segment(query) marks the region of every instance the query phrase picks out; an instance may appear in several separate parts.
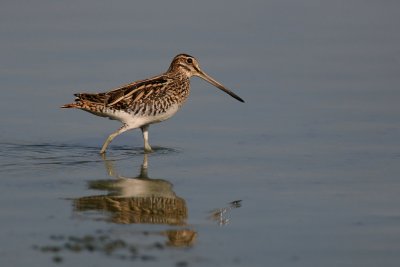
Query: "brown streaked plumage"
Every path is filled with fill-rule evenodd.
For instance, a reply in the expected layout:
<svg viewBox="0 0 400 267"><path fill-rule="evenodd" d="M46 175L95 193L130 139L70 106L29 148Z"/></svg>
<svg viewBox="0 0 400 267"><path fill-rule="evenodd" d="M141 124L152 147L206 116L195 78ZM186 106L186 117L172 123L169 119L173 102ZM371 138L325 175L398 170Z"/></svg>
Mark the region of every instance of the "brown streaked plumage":
<svg viewBox="0 0 400 267"><path fill-rule="evenodd" d="M244 102L241 98L205 73L200 68L197 60L193 57L186 54L178 54L173 60L167 72L149 79L142 80L131 83L104 93L81 93L75 94L76 98L74 103L63 105L62 108L78 108L96 115L121 121L124 125L108 137L102 147L101 152L103 154L112 140L117 136L125 131L141 127L144 140L144 149L147 153L152 151L148 141L148 131L149 125L155 123L163 121L173 116L183 104L189 95L190 87L190 77L197 76L207 81L233 97L239 101Z"/></svg>

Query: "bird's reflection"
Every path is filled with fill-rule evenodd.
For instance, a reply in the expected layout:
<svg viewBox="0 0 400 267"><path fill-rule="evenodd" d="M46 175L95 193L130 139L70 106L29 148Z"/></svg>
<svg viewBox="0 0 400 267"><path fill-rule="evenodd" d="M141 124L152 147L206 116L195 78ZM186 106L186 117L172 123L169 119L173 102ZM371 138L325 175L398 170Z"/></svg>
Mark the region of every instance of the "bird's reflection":
<svg viewBox="0 0 400 267"><path fill-rule="evenodd" d="M177 196L174 191L171 183L162 179L153 179L148 177L148 155L144 153L143 163L140 170L140 174L135 177L126 177L119 175L114 167L113 161L103 158L106 169L109 175L115 179L99 180L89 182L89 188L97 190L108 191L108 193L104 195L87 196L75 199L73 200L74 210L79 212L88 211L96 211L105 212L106 220L113 223L122 224L162 224L185 227L188 215L188 213L185 200ZM197 236L196 232L190 229L175 229L159 233L168 237L167 245L176 246L191 246L195 241Z"/></svg>

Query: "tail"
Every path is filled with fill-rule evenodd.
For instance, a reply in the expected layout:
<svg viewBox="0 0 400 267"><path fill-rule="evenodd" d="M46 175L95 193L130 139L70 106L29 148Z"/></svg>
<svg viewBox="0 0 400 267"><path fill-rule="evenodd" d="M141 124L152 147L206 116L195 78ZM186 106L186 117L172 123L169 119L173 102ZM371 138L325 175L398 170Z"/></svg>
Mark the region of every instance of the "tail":
<svg viewBox="0 0 400 267"><path fill-rule="evenodd" d="M90 94L82 94L76 93L78 94L74 94L75 98L74 103L72 103L66 104L61 106L61 108L82 108L83 106L83 104L85 97L86 96Z"/></svg>
<svg viewBox="0 0 400 267"><path fill-rule="evenodd" d="M61 106L61 108L77 108L81 106L76 103L69 103L71 104L66 104Z"/></svg>
<svg viewBox="0 0 400 267"><path fill-rule="evenodd" d="M76 98L74 103L66 104L60 107L63 108L75 108L84 109L89 107L95 104L104 104L106 100L105 95L105 93L92 94L84 93L76 93L78 94L74 94Z"/></svg>

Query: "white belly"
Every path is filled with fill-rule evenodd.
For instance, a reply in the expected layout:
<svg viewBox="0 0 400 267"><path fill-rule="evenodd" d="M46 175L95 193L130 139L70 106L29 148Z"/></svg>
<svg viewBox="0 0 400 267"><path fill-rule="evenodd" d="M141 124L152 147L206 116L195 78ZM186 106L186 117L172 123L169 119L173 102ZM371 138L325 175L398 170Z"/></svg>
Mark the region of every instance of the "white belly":
<svg viewBox="0 0 400 267"><path fill-rule="evenodd" d="M115 119L121 121L121 122L130 126L130 128L135 128L140 127L144 125L156 123L166 120L173 116L179 109L179 107L177 104L172 106L164 113L159 114L154 116L149 116L137 115L135 116L126 112L121 111L117 111L110 116L111 119Z"/></svg>

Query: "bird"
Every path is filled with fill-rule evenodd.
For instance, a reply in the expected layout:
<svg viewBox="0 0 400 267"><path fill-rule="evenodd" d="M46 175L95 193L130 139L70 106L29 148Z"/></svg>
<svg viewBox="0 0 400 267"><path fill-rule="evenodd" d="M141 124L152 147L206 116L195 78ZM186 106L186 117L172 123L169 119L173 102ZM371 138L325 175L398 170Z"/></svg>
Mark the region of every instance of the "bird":
<svg viewBox="0 0 400 267"><path fill-rule="evenodd" d="M228 94L240 102L244 102L244 100L203 71L202 71L196 58L187 54L178 54L173 59L167 71L160 75L150 78L133 82L111 90L106 92L98 93L78 93L73 95L76 97L73 103L63 105L61 108L73 108L83 110L98 116L120 121L122 125L118 130L110 134L103 144L100 153L105 154L107 148L114 138L123 133L129 130L140 128L142 132L144 144L144 152L149 153L153 151L149 143L149 125L161 122L170 118L179 110L188 98L190 91L190 77L196 76L201 78Z"/></svg>

